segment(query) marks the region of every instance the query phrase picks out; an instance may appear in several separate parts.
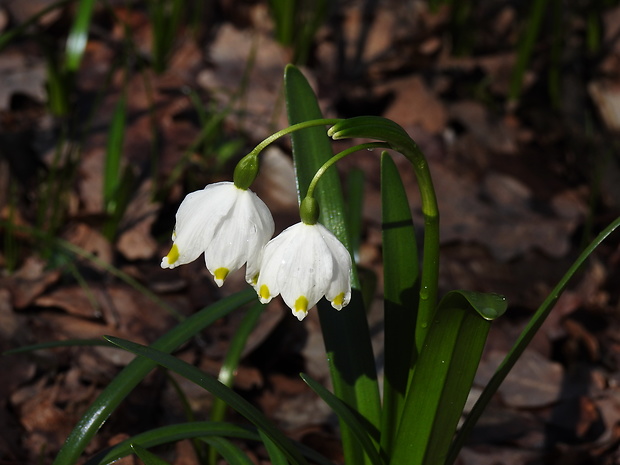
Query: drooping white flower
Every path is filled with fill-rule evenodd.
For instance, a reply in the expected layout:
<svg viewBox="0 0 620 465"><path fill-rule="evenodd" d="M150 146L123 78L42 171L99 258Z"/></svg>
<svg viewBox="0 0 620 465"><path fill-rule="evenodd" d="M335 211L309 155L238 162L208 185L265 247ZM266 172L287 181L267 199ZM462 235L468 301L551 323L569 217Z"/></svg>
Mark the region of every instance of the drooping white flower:
<svg viewBox="0 0 620 465"><path fill-rule="evenodd" d="M349 303L351 296L351 285L350 276L352 264L350 254L344 246L332 233L319 223L311 224L301 222L288 228L265 245L258 280L255 287L262 303L267 303L280 293L284 301L292 310L294 315L301 321L310 309L325 295L335 309L340 310Z"/></svg>
<svg viewBox="0 0 620 465"><path fill-rule="evenodd" d="M268 208L253 191L237 188L233 182L221 182L207 185L204 189L188 194L182 202L176 214L176 225L172 237L173 245L169 253L162 259L161 268L171 268L194 261L200 254L204 252L206 266L213 275L218 286L222 285L228 274L240 268L246 263L246 280L251 283L255 283L258 274L262 250L273 234L274 230L274 221Z"/></svg>

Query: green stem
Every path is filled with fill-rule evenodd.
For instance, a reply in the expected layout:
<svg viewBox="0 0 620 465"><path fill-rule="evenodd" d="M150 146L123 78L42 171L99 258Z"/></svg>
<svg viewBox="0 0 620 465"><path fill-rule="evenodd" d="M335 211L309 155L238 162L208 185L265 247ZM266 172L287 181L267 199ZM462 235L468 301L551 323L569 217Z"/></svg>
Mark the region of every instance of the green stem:
<svg viewBox="0 0 620 465"><path fill-rule="evenodd" d="M342 121L342 119L315 119L295 124L281 130L269 136L256 146L246 157L255 156L276 140L286 135L302 129L320 126L330 126Z"/></svg>
<svg viewBox="0 0 620 465"><path fill-rule="evenodd" d="M423 154L416 143L412 141L406 146L393 147L403 154L412 164L417 178L422 204L422 211L424 218L424 235L422 269L420 285L418 314L416 328L416 337L417 353L420 353L429 326L434 316L437 303L439 266L439 213L436 196L428 164Z"/></svg>
<svg viewBox="0 0 620 465"><path fill-rule="evenodd" d="M437 301L438 287L439 255L439 214L437 202L429 167L422 151L401 126L386 118L373 116L363 116L348 119L328 129L328 136L335 140L354 138L367 138L384 141L388 144L390 148L404 155L411 163L417 178L422 204L422 210L425 220L422 270L419 295L419 307L415 333L417 352L421 349L430 323L433 317Z"/></svg>
<svg viewBox="0 0 620 465"><path fill-rule="evenodd" d="M308 188L306 197L313 197L314 190L321 176L333 165L343 158L351 154L365 149L370 150L377 148L391 148L389 144L378 142L374 142L370 143L366 143L357 145L344 150L335 155L322 165L317 171L311 181Z"/></svg>

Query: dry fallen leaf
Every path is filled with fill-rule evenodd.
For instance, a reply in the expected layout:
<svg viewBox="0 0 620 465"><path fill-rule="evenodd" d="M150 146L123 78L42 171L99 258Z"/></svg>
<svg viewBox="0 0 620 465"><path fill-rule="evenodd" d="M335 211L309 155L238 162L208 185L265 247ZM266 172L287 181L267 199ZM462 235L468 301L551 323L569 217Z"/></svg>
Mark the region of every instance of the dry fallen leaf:
<svg viewBox="0 0 620 465"><path fill-rule="evenodd" d="M59 270L46 270L46 262L40 259L33 257L29 257L25 261L21 268L13 275L7 279L6 284L11 293L13 306L18 309L22 309L31 304L33 300L59 279L61 274Z"/></svg>
<svg viewBox="0 0 620 465"><path fill-rule="evenodd" d="M527 349L508 375L499 390L502 400L511 407L524 408L539 408L560 400L562 392L564 371L562 366L543 357L533 350ZM480 365L476 378L475 385L485 386L506 354L502 352L492 351L485 356Z"/></svg>

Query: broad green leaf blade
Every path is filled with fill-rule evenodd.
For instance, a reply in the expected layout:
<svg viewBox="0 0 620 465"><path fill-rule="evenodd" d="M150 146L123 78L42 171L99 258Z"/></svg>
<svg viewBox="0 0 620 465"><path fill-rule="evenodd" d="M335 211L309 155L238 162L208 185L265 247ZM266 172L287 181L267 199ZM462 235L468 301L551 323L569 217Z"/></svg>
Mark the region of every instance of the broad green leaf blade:
<svg viewBox="0 0 620 465"><path fill-rule="evenodd" d="M305 460L299 451L286 436L285 436L266 419L263 414L242 397L209 375L195 367L162 351L117 338L108 336L106 339L122 348L154 362L182 376L208 391L215 396L221 398L230 406L258 428L263 430L272 440L278 444L292 462L298 464L306 464Z"/></svg>
<svg viewBox="0 0 620 465"><path fill-rule="evenodd" d="M299 202L305 196L309 185L316 171L328 160L333 156L332 148L324 127L310 127L295 132L291 136ZM315 194L321 209L319 221L331 230L345 246L349 247L349 237L344 220L345 214L343 195L337 171L333 169L327 171L322 177ZM305 77L295 66L287 65L285 72L285 94L288 117L290 125L323 118L315 96Z"/></svg>
<svg viewBox="0 0 620 465"><path fill-rule="evenodd" d="M228 440L220 437L209 437L201 439L215 449L223 457L227 464L232 465L253 465L253 463L245 453L238 447Z"/></svg>
<svg viewBox="0 0 620 465"><path fill-rule="evenodd" d="M323 301L319 302L318 308L335 394L350 407L356 411L378 430L380 419L380 403L376 372L368 325L354 266L353 281L354 290L350 304L340 312L336 311ZM293 153L299 195L304 196L315 173L333 154L330 142L323 128L306 128L292 134ZM349 249L350 243L345 224L345 209L337 171L332 169L325 173L318 184L315 193L321 209L320 221L335 234ZM298 69L290 65L285 70L285 95L290 125L322 117L316 98L306 79ZM341 431L346 461L353 464L364 464L367 458L346 425L341 422ZM378 443L378 438L372 438Z"/></svg>
<svg viewBox="0 0 620 465"><path fill-rule="evenodd" d="M517 341L500 365L478 399L455 438L445 465L454 463L467 437L482 414L484 410L497 390L544 322L567 286L570 280L599 245L613 232L620 226L620 218L616 218L613 222L598 235L578 257L538 309L522 332Z"/></svg>
<svg viewBox="0 0 620 465"><path fill-rule="evenodd" d="M76 71L79 67L87 42L91 19L94 6L96 0L79 0L77 7L76 16L69 34L66 45L66 49L65 66L68 71Z"/></svg>
<svg viewBox="0 0 620 465"><path fill-rule="evenodd" d="M376 433L373 425L365 425L356 417L356 413L353 411L336 396L320 384L307 375L303 373L300 376L316 394L320 396L347 426L355 437L361 447L363 448L373 464L380 465L384 463L377 450L372 438Z"/></svg>
<svg viewBox="0 0 620 465"><path fill-rule="evenodd" d="M135 454L146 465L171 465L170 463L160 458L146 449L136 444L132 444L131 447Z"/></svg>
<svg viewBox="0 0 620 465"><path fill-rule="evenodd" d="M402 412L409 379L417 358L416 337L416 328L419 276L417 245L411 212L406 193L398 170L392 159L387 153L383 153L381 159L382 230L384 283L384 382L381 439L381 448L390 456Z"/></svg>
<svg viewBox="0 0 620 465"><path fill-rule="evenodd" d="M138 445L144 448L148 448L176 442L181 440L212 436L227 437L256 441L260 439L257 433L248 429L248 428L227 423L201 422L193 422L165 426L150 430L144 433L139 434L99 453L87 461L85 465L106 465L115 462L124 457L132 453L132 445Z"/></svg>
<svg viewBox="0 0 620 465"><path fill-rule="evenodd" d="M443 464L475 375L490 326L490 320L480 317L480 313L500 315L506 310L505 298L493 295L483 296L474 292L452 291L442 299L425 339L409 388L390 464L433 465Z"/></svg>
<svg viewBox="0 0 620 465"><path fill-rule="evenodd" d="M156 365L153 361L142 358L137 358L128 364L110 383L93 403L82 417L71 433L54 461L54 465L63 465L75 463L97 431L122 401L135 387ZM256 294L253 289L250 288L221 300L186 319L155 342L152 347L162 351L170 352L191 338L218 319L256 298Z"/></svg>
<svg viewBox="0 0 620 465"><path fill-rule="evenodd" d="M348 204L346 220L348 230L350 234L351 244L351 249L357 262L359 253L359 249L361 242L363 218L364 184L364 172L360 169L354 169L349 174L347 180L347 200Z"/></svg>

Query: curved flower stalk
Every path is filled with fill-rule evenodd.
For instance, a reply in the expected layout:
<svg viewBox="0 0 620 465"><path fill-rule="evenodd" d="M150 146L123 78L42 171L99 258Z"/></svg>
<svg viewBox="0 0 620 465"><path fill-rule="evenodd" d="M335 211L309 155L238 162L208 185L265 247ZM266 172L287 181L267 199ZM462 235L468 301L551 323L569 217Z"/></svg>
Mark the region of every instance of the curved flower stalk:
<svg viewBox="0 0 620 465"><path fill-rule="evenodd" d="M268 207L250 190L237 187L233 182L221 182L208 185L202 190L193 192L187 195L181 204L176 215L176 225L172 237L173 245L170 251L162 260L161 268L173 268L193 261L204 252L206 266L213 276L217 285L221 286L228 275L246 265L246 280L250 283L256 282L263 248L274 233L274 222Z"/></svg>
<svg viewBox="0 0 620 465"><path fill-rule="evenodd" d="M324 296L331 302L333 308L340 310L351 301L351 274L352 262L349 252L333 233L316 221L317 210L308 215L304 207L309 203L313 203L314 199L305 198L301 209L303 221L288 228L265 246L260 267L260 273L255 287L261 301L266 304L279 294L300 321L304 319L310 309Z"/></svg>

